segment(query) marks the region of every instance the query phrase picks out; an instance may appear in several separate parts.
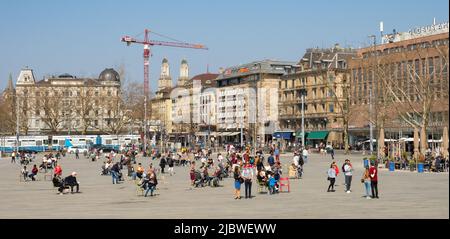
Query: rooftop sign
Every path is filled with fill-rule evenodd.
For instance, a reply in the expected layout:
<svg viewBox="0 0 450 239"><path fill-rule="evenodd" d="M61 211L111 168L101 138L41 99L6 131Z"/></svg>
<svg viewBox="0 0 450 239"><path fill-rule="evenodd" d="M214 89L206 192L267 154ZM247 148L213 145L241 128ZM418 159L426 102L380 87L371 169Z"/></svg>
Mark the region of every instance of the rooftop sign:
<svg viewBox="0 0 450 239"><path fill-rule="evenodd" d="M448 21L443 23L420 27L413 29L409 30L408 32L411 36L415 37L420 36L426 36L435 34L444 33L449 31L449 23Z"/></svg>

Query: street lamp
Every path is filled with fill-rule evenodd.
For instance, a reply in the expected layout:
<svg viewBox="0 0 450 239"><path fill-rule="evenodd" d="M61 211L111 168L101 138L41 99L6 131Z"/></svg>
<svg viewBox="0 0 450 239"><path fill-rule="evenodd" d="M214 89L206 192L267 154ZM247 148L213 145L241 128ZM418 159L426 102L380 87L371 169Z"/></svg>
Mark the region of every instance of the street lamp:
<svg viewBox="0 0 450 239"><path fill-rule="evenodd" d="M19 151L19 136L20 132L19 125L19 119L20 115L19 110L19 103L18 92L16 92L16 156Z"/></svg>
<svg viewBox="0 0 450 239"><path fill-rule="evenodd" d="M370 137L370 154L373 155L374 146L373 145L373 132L372 113L372 88L370 88L369 91L369 119ZM369 35L368 37L373 39L373 52L375 55L376 37L375 35ZM378 157L377 158L379 157L379 152L377 152Z"/></svg>
<svg viewBox="0 0 450 239"><path fill-rule="evenodd" d="M305 124L304 120L305 112L304 107L306 91L305 87L305 83L303 80L303 88L300 90L301 98L302 111L301 109L302 116L302 126L301 124L302 132L302 148L305 148L305 128L304 124Z"/></svg>

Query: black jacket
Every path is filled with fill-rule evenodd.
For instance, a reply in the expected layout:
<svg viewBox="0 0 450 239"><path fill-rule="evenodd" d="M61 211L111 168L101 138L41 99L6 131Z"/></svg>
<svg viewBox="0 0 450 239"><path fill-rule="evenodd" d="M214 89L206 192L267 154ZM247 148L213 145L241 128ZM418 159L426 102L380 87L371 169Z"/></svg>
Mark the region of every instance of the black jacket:
<svg viewBox="0 0 450 239"><path fill-rule="evenodd" d="M76 177L75 177L71 175L69 176L64 179L64 183L67 185L77 185L78 183Z"/></svg>
<svg viewBox="0 0 450 239"><path fill-rule="evenodd" d="M167 161L167 165L168 163L169 167L173 167L174 166L174 162L172 158L169 158Z"/></svg>
<svg viewBox="0 0 450 239"><path fill-rule="evenodd" d="M162 159L161 157L160 165L161 167L165 167L166 163L166 159L163 157Z"/></svg>
<svg viewBox="0 0 450 239"><path fill-rule="evenodd" d="M117 163L113 165L111 169L111 171L120 172L120 169L118 164Z"/></svg>

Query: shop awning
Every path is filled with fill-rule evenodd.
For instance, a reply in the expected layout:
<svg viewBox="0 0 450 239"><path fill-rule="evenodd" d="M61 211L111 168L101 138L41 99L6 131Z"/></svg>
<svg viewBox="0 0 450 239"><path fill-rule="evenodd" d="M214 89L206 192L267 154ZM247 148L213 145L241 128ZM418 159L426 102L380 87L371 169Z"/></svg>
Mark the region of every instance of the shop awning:
<svg viewBox="0 0 450 239"><path fill-rule="evenodd" d="M322 140L326 139L329 133L328 131L315 131L317 132L312 132L308 133L307 139L310 140Z"/></svg>
<svg viewBox="0 0 450 239"><path fill-rule="evenodd" d="M232 132L227 135L228 136L235 136L240 134L240 132Z"/></svg>
<svg viewBox="0 0 450 239"><path fill-rule="evenodd" d="M286 139L291 139L293 135L294 132L292 131L284 131L280 132L277 132L273 133L273 137L275 138Z"/></svg>

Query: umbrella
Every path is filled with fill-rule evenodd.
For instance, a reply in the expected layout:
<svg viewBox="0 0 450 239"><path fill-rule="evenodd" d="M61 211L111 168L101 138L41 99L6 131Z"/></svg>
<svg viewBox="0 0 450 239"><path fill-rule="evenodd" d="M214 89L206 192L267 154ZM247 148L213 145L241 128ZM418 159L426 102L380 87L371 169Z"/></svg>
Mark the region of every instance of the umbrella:
<svg viewBox="0 0 450 239"><path fill-rule="evenodd" d="M425 153L428 147L428 138L426 133L426 129L424 128L421 129L420 138L421 152L424 156L425 154Z"/></svg>
<svg viewBox="0 0 450 239"><path fill-rule="evenodd" d="M414 156L417 160L419 148L419 133L417 128L414 128Z"/></svg>
<svg viewBox="0 0 450 239"><path fill-rule="evenodd" d="M448 128L446 127L444 127L442 147L443 155L444 158L448 156L449 139L448 132Z"/></svg>
<svg viewBox="0 0 450 239"><path fill-rule="evenodd" d="M385 138L384 133L384 128L382 128L381 127L380 132L378 143L378 149L381 157L384 157L385 156L384 151L384 144L385 146L384 142L385 142L384 136Z"/></svg>

